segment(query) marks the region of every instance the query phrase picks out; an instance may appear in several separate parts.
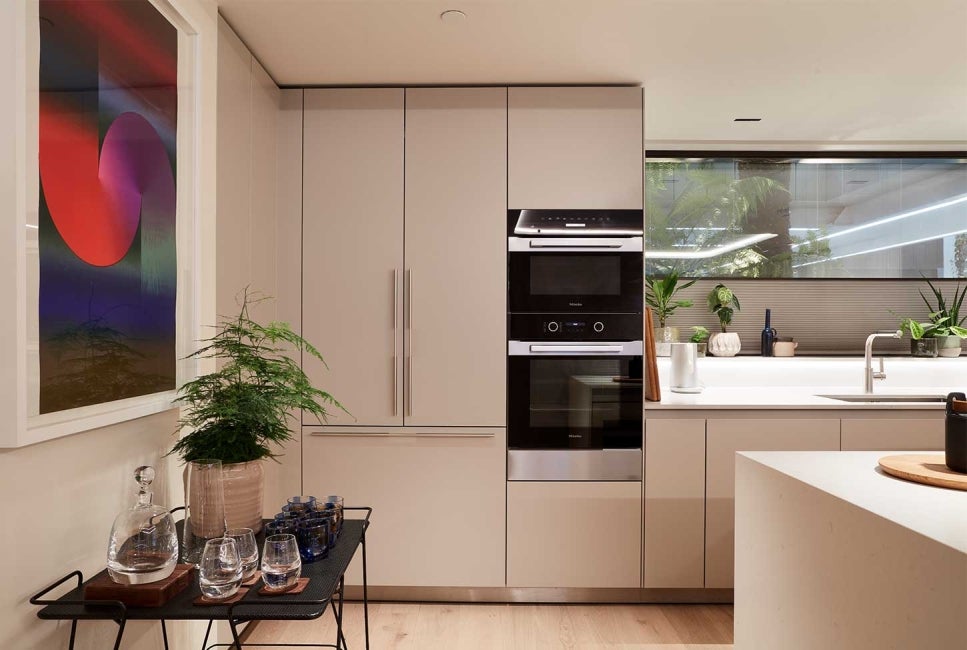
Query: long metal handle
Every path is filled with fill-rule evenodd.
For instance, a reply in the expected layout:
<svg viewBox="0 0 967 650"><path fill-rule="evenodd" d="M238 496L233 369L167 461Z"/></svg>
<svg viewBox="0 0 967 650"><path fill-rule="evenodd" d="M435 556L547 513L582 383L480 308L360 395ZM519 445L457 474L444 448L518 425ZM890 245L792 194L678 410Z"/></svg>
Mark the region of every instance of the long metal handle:
<svg viewBox="0 0 967 650"><path fill-rule="evenodd" d="M623 346L615 345L529 345L529 351L535 353L553 353L562 354L585 353L607 353L611 354L623 352Z"/></svg>
<svg viewBox="0 0 967 650"><path fill-rule="evenodd" d="M393 400L393 405L392 416L397 416L399 408L398 401L398 361L399 353L398 349L399 301L399 270L394 268L393 273L393 361L392 368L393 376L392 380Z"/></svg>
<svg viewBox="0 0 967 650"><path fill-rule="evenodd" d="M406 376L404 382L404 387L406 394L406 415L412 415L413 411L413 394L412 371L413 344L412 327L412 305L413 301L412 284L412 270L406 269L406 293L404 298L406 310L406 321L405 326L408 333L408 339L406 359Z"/></svg>
<svg viewBox="0 0 967 650"><path fill-rule="evenodd" d="M610 238L596 237L546 237L542 238L508 237L508 252L524 252L539 253L543 251L552 252L556 250L566 250L571 252L611 250L625 252L641 252L643 248L642 237L614 237Z"/></svg>
<svg viewBox="0 0 967 650"><path fill-rule="evenodd" d="M493 438L497 434L491 433L386 433L365 431L356 433L315 431L309 434L312 436L333 437L364 437L395 438L423 438L428 439L451 438Z"/></svg>

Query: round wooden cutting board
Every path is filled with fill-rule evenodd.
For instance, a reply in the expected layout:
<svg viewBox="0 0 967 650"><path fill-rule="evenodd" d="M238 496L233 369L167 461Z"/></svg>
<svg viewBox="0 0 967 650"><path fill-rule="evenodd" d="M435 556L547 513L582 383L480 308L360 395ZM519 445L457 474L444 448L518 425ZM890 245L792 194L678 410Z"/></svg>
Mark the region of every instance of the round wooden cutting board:
<svg viewBox="0 0 967 650"><path fill-rule="evenodd" d="M878 462L883 471L899 478L930 485L967 491L967 474L955 472L946 466L944 454L907 454L881 457Z"/></svg>

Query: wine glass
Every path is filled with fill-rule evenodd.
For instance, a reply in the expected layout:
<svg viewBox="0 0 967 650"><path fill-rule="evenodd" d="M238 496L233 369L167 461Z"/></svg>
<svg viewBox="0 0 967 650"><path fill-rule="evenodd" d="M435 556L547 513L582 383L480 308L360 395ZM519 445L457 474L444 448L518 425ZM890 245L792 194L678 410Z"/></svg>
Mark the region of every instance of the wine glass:
<svg viewBox="0 0 967 650"><path fill-rule="evenodd" d="M253 530L249 528L237 528L226 531L226 537L230 538L235 540L242 565L242 576L243 582L252 577L257 569L259 558L258 549Z"/></svg>
<svg viewBox="0 0 967 650"><path fill-rule="evenodd" d="M229 598L237 593L242 579L242 565L235 539L226 537L207 540L201 558L199 580L201 592L206 598L218 600Z"/></svg>
<svg viewBox="0 0 967 650"><path fill-rule="evenodd" d="M302 564L295 536L291 534L283 534L267 536L264 543L261 563L262 577L267 590L278 591L286 590L294 585L300 576Z"/></svg>

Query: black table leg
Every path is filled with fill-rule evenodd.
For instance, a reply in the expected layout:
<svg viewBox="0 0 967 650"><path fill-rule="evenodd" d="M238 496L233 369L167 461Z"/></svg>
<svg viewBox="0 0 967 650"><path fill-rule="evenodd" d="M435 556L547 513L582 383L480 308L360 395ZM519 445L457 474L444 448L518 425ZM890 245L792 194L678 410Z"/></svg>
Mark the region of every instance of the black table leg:
<svg viewBox="0 0 967 650"><path fill-rule="evenodd" d="M77 619L72 619L71 624L71 630L69 642L69 650L74 650L76 631L77 623Z"/></svg>
<svg viewBox="0 0 967 650"><path fill-rule="evenodd" d="M163 639L164 649L169 650L168 639L166 629L166 624L164 619L160 619L161 626Z"/></svg>
<svg viewBox="0 0 967 650"><path fill-rule="evenodd" d="M203 640L202 650L208 650L208 641L211 629L214 621L210 619L207 626L205 636Z"/></svg>
<svg viewBox="0 0 967 650"><path fill-rule="evenodd" d="M365 526L361 537L362 553L363 592L364 621L365 637L365 646L366 650L370 649L368 609L368 586L367 571L366 548L366 528Z"/></svg>
<svg viewBox="0 0 967 650"><path fill-rule="evenodd" d="M122 619L114 621L119 625L119 627L114 646L114 650L119 650L125 627L126 623L126 618L122 618Z"/></svg>

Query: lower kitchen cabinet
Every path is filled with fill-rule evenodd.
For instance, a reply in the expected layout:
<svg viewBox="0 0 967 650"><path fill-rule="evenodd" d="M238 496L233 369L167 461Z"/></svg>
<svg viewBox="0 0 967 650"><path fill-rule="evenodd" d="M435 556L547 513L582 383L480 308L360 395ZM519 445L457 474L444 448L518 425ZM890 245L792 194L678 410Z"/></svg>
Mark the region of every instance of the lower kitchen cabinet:
<svg viewBox="0 0 967 650"><path fill-rule="evenodd" d="M707 444L705 570L705 588L733 588L735 453L741 451L787 451L826 450L835 451L840 449L840 419L708 419L706 424Z"/></svg>
<svg viewBox="0 0 967 650"><path fill-rule="evenodd" d="M705 419L656 419L647 421L645 429L645 479L643 586L647 588L700 588L704 587L706 444Z"/></svg>
<svg viewBox="0 0 967 650"><path fill-rule="evenodd" d="M642 485L638 482L509 482L507 489L507 587L610 588L639 588L641 575Z"/></svg>
<svg viewBox="0 0 967 650"><path fill-rule="evenodd" d="M368 580L370 586L504 587L505 563L506 434L503 428L417 429L304 428L303 459L303 493L315 495L341 494L347 506L368 505L374 508L367 540ZM361 566L358 554L347 576L347 584L361 585Z"/></svg>
<svg viewBox="0 0 967 650"><path fill-rule="evenodd" d="M943 450L945 445L945 420L942 412L931 418L919 417L898 417L894 414L887 414L881 418L843 419L841 433L841 447L843 451L882 450Z"/></svg>

